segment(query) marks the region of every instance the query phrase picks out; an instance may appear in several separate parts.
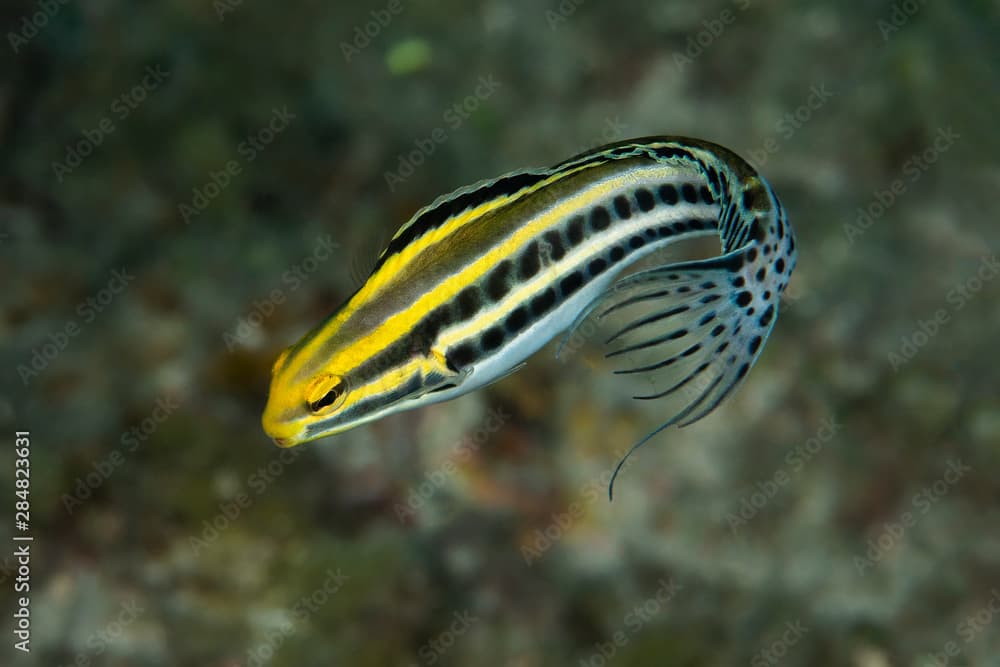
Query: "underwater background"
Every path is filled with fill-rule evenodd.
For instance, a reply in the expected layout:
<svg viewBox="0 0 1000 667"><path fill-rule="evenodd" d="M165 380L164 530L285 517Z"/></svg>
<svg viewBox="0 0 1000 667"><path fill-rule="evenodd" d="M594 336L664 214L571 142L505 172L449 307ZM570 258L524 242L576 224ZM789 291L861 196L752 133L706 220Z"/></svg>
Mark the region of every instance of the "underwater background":
<svg viewBox="0 0 1000 667"><path fill-rule="evenodd" d="M1000 10L996 2L766 2L424 1L322 2L10 0L0 11L0 302L2 542L3 665L375 666L380 665L850 665L860 667L1000 664L1000 230L996 200L1000 186ZM420 207L460 186L526 166L549 166L594 145L653 134L687 135L721 143L748 159L775 186L799 238L799 261L770 341L744 385L712 415L690 427L665 431L630 458L608 503L608 475L627 447L659 423L656 406L640 403L602 367L600 341L581 336L558 361L551 344L514 375L457 400L387 418L330 439L281 451L260 430L273 359L357 289L390 235ZM15 431L30 431L30 654L18 650L15 465Z"/></svg>

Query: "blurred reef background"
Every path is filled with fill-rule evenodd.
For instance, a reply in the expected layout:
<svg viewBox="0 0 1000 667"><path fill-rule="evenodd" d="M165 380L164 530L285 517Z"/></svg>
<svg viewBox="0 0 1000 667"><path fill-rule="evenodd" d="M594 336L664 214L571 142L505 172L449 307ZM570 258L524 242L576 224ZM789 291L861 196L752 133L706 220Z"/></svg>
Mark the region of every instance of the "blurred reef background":
<svg viewBox="0 0 1000 667"><path fill-rule="evenodd" d="M652 2L410 1L265 3L10 0L0 7L0 345L4 489L13 489L13 431L32 431L32 652L13 650L14 548L0 552L6 665L378 666L408 665L849 665L859 667L1000 664L1000 279L1000 164L1000 10L995 2ZM417 208L460 186L524 166L553 164L593 144L652 134L699 136L732 148L760 168L784 201L800 242L800 261L769 345L740 391L706 420L664 433L633 456L607 503L607 476L625 449L657 423L656 405L641 405L602 368L597 342L583 340L561 361L550 346L514 376L459 400L383 420L327 441L279 451L258 423L274 357L355 290L386 240ZM13 517L0 523L4 544L14 534ZM3 517L13 514L13 492L4 491Z"/></svg>

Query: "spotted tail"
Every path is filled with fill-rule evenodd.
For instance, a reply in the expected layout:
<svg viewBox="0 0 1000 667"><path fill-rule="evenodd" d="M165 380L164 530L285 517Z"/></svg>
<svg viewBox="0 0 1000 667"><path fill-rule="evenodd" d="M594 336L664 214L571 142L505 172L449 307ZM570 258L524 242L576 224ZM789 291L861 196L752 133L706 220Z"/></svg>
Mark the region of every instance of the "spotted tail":
<svg viewBox="0 0 1000 667"><path fill-rule="evenodd" d="M673 160L697 164L720 207L717 227L723 254L714 258L670 264L632 274L617 281L589 311L600 321L617 321L606 341L608 358L621 363L615 374L632 377L650 388L633 396L642 401L673 399L664 422L634 445L619 463L609 485L610 498L615 477L629 454L658 433L672 425L687 426L709 414L738 387L759 357L777 317L780 299L796 261L795 240L783 207L770 186L741 158L721 147L694 140L680 140L667 148L642 148L660 160Z"/></svg>

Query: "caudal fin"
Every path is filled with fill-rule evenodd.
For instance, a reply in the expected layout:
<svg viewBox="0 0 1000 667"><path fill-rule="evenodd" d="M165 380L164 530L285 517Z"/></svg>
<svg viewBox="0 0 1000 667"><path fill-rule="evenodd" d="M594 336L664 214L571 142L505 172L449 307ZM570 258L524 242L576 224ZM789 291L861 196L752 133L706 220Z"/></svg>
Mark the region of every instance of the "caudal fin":
<svg viewBox="0 0 1000 667"><path fill-rule="evenodd" d="M635 444L619 463L609 485L609 497L612 497L614 479L627 457L656 434L672 425L686 426L708 415L738 386L758 358L775 320L778 298L768 293L756 294L744 272L744 248L717 258L671 264L633 274L618 281L599 301L590 313L611 333L606 340L608 359L619 361L615 374L635 379L637 401L663 401L666 418L663 423Z"/></svg>

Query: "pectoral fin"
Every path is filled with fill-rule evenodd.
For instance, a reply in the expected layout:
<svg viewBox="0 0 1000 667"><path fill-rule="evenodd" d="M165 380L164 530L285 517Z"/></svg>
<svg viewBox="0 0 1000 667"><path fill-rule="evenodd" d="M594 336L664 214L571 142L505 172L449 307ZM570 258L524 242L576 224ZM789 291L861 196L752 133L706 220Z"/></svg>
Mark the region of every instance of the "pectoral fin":
<svg viewBox="0 0 1000 667"><path fill-rule="evenodd" d="M425 379L427 386L438 388L446 386L459 386L469 374L471 369L460 370L450 361L445 353L437 348L431 348L428 357L430 369Z"/></svg>

